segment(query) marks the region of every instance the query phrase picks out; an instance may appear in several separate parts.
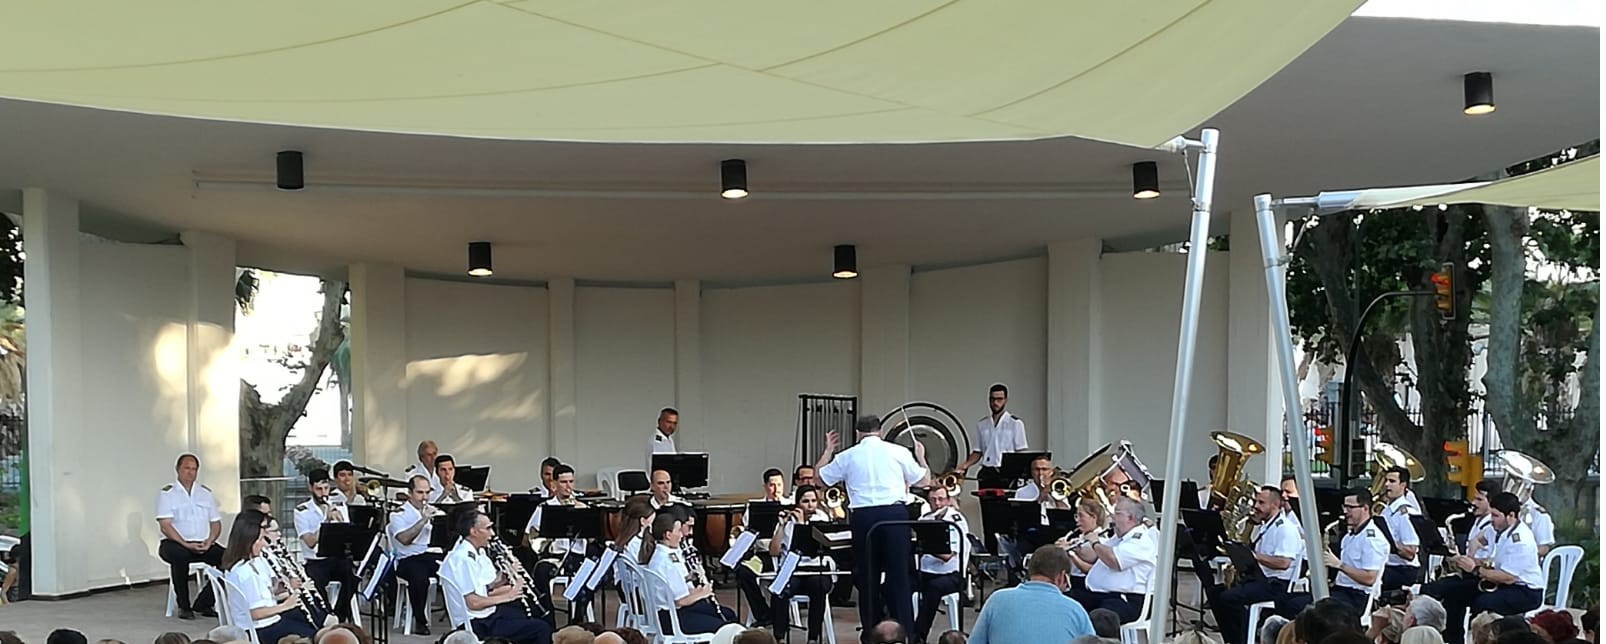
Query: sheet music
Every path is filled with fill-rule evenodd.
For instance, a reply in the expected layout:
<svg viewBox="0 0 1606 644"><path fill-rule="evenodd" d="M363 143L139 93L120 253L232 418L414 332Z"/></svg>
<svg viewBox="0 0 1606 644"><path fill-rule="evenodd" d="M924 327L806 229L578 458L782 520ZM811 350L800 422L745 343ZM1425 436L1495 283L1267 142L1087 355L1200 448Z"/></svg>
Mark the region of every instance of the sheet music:
<svg viewBox="0 0 1606 644"><path fill-rule="evenodd" d="M571 578L571 582L565 586L564 596L566 600L573 602L582 588L586 587L585 581L588 581L593 572L597 569L597 559L593 558L588 558L583 561L581 566L575 574Z"/></svg>
<svg viewBox="0 0 1606 644"><path fill-rule="evenodd" d="M720 561L727 567L732 568L738 565L751 549L757 538L757 533L750 531L744 530L723 556Z"/></svg>
<svg viewBox="0 0 1606 644"><path fill-rule="evenodd" d="M788 552L777 567L777 571L776 576L773 582L769 587L770 593L779 595L783 592L800 562L802 557L797 552Z"/></svg>
<svg viewBox="0 0 1606 644"><path fill-rule="evenodd" d="M362 591L362 596L365 601L372 602L381 583L390 571L391 559L388 553L379 552L377 556L376 565L367 585Z"/></svg>
<svg viewBox="0 0 1606 644"><path fill-rule="evenodd" d="M607 572L613 568L615 561L619 554L619 551L612 548L606 548L598 565L595 570L585 583L586 587L591 590L596 590L600 585Z"/></svg>

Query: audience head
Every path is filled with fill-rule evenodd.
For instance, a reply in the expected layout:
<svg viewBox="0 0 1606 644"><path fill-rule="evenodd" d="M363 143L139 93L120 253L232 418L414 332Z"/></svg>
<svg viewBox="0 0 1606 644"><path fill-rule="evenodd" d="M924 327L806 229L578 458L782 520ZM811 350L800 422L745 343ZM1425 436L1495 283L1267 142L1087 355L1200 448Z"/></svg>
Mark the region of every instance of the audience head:
<svg viewBox="0 0 1606 644"><path fill-rule="evenodd" d="M1298 614L1295 620L1295 640L1304 644L1320 644L1331 634L1346 630L1358 630L1360 615L1351 605L1343 601L1330 597L1313 603Z"/></svg>
<svg viewBox="0 0 1606 644"><path fill-rule="evenodd" d="M624 644L649 644L645 634L638 630L630 627L618 627L608 631L616 635L622 640Z"/></svg>
<svg viewBox="0 0 1606 644"><path fill-rule="evenodd" d="M324 627L318 631L315 637L315 644L372 644L371 638L365 630L355 624L347 623L341 623Z"/></svg>
<svg viewBox="0 0 1606 644"><path fill-rule="evenodd" d="M966 644L967 640L966 636L963 632L956 630L949 630L942 633L937 640L937 644Z"/></svg>
<svg viewBox="0 0 1606 644"><path fill-rule="evenodd" d="M480 642L472 632L464 630L457 630L449 633L444 637L441 644L477 644Z"/></svg>
<svg viewBox="0 0 1606 644"><path fill-rule="evenodd" d="M1325 638L1318 644L1376 644L1363 633L1354 629L1338 630L1330 634Z"/></svg>
<svg viewBox="0 0 1606 644"><path fill-rule="evenodd" d="M1554 644L1543 635L1530 629L1507 632L1501 635L1495 640L1495 644Z"/></svg>
<svg viewBox="0 0 1606 644"><path fill-rule="evenodd" d="M1088 616L1096 635L1101 638L1118 638L1121 625L1121 617L1111 609L1098 608L1089 612Z"/></svg>
<svg viewBox="0 0 1606 644"><path fill-rule="evenodd" d="M167 632L155 637L154 644L190 644L191 640L187 634L176 632Z"/></svg>
<svg viewBox="0 0 1606 644"><path fill-rule="evenodd" d="M1486 611L1470 618L1468 626L1467 635L1469 644L1493 644L1496 637L1494 627L1500 616L1492 612Z"/></svg>
<svg viewBox="0 0 1606 644"><path fill-rule="evenodd" d="M552 644L592 644L595 639L594 635L579 626L567 626L554 633L552 637Z"/></svg>
<svg viewBox="0 0 1606 644"><path fill-rule="evenodd" d="M1276 644L1297 644L1296 639L1296 625L1293 620L1289 620L1278 632L1276 642Z"/></svg>
<svg viewBox="0 0 1606 644"><path fill-rule="evenodd" d="M1401 644L1445 644L1441 631L1432 627L1426 626L1414 626L1405 630L1401 637Z"/></svg>
<svg viewBox="0 0 1606 644"><path fill-rule="evenodd" d="M625 644L625 639L613 631L607 631L596 636L592 644Z"/></svg>
<svg viewBox="0 0 1606 644"><path fill-rule="evenodd" d="M899 622L891 620L885 620L875 625L871 630L867 640L868 644L901 644L906 641L907 635Z"/></svg>
<svg viewBox="0 0 1606 644"><path fill-rule="evenodd" d="M1551 641L1560 644L1576 638L1580 630L1575 626L1571 614L1565 611L1551 610L1545 610L1535 615L1529 620L1532 626L1541 630L1548 635Z"/></svg>
<svg viewBox="0 0 1606 644"><path fill-rule="evenodd" d="M1050 583L1063 590L1069 582L1068 578L1071 565L1068 553L1062 548L1053 544L1049 544L1040 547L1032 553L1031 560L1027 568L1027 574L1032 580Z"/></svg>
<svg viewBox="0 0 1606 644"><path fill-rule="evenodd" d="M1446 609L1440 601L1427 595L1418 595L1409 602L1406 613L1408 618L1406 627L1425 626L1441 631L1447 627L1448 618Z"/></svg>
<svg viewBox="0 0 1606 644"><path fill-rule="evenodd" d="M1597 637L1599 617L1599 607L1598 604L1591 607L1582 614L1580 619L1582 634L1582 638L1592 643L1598 642Z"/></svg>
<svg viewBox="0 0 1606 644"><path fill-rule="evenodd" d="M1258 632L1258 637L1255 644L1277 644L1278 637L1283 627L1289 624L1289 620L1279 615L1271 615L1262 624Z"/></svg>
<svg viewBox="0 0 1606 644"><path fill-rule="evenodd" d="M710 644L733 644L736 640L736 636L748 629L744 626L736 623L727 623L722 626L712 634Z"/></svg>
<svg viewBox="0 0 1606 644"><path fill-rule="evenodd" d="M47 644L87 644L87 639L80 631L69 629L56 629L47 636Z"/></svg>
<svg viewBox="0 0 1606 644"><path fill-rule="evenodd" d="M102 640L97 640L96 644L126 644L122 640L112 639L100 639ZM197 642L203 641L209 644L215 644L208 640L197 640Z"/></svg>
<svg viewBox="0 0 1606 644"><path fill-rule="evenodd" d="M777 640L769 630L763 629L751 628L743 631L735 636L732 644L778 644Z"/></svg>
<svg viewBox="0 0 1606 644"><path fill-rule="evenodd" d="M190 640L190 644L220 644L209 639L196 639ZM123 644L120 640L101 640L98 644L108 643Z"/></svg>
<svg viewBox="0 0 1606 644"><path fill-rule="evenodd" d="M606 629L601 624L594 622L579 622L572 625L585 630L594 636L602 634Z"/></svg>
<svg viewBox="0 0 1606 644"><path fill-rule="evenodd" d="M238 641L249 641L249 636L241 627L230 625L225 625L212 629L208 634L208 639L212 640L221 644Z"/></svg>

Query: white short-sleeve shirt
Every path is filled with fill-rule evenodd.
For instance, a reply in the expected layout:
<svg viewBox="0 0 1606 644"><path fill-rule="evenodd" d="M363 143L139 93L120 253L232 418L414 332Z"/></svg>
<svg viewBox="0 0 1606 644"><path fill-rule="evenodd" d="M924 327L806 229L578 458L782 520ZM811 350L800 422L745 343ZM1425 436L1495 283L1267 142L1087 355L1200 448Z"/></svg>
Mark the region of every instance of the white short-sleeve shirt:
<svg viewBox="0 0 1606 644"><path fill-rule="evenodd" d="M325 520L324 511L316 504L311 499L296 506L293 517L298 539L319 532ZM349 523L350 517L349 509L343 504L335 504L331 498L330 503L340 510L340 520L329 522L336 523ZM302 561L309 561L323 559L316 555L316 548L302 547L301 552Z"/></svg>
<svg viewBox="0 0 1606 644"><path fill-rule="evenodd" d="M1409 517L1418 513L1417 506L1413 505L1410 496L1404 495L1388 504L1384 511L1384 519L1397 547L1416 547L1420 545L1420 539ZM1416 559L1407 560L1390 551L1386 565L1417 567L1421 558L1420 554Z"/></svg>
<svg viewBox="0 0 1606 644"><path fill-rule="evenodd" d="M394 546L397 558L404 558L423 553L428 549L431 540L433 527L429 521L425 520L420 532L415 536L412 544L404 544L398 539L398 535L414 527L423 517L422 512L411 503L404 503L400 509L392 513L387 528L388 537Z"/></svg>
<svg viewBox="0 0 1606 644"><path fill-rule="evenodd" d="M237 590L239 594L237 601L249 610L274 606L278 603L273 596L272 587L272 576L264 560L259 557L238 562L223 574L232 586L229 590ZM253 629L265 628L280 621L280 615L272 615L259 620L253 619L251 624L242 626Z"/></svg>
<svg viewBox="0 0 1606 644"><path fill-rule="evenodd" d="M1468 539L1469 544L1480 537L1483 545L1476 551L1469 553L1470 557L1477 560L1487 559L1491 556L1495 532L1489 515L1486 514L1477 518L1470 529Z"/></svg>
<svg viewBox="0 0 1606 644"><path fill-rule="evenodd" d="M1340 560L1343 565L1363 570L1374 571L1381 573L1387 562L1389 553L1389 544L1374 521L1368 521L1358 532L1346 533L1341 542ZM1371 586L1359 582L1341 571L1336 578L1336 585L1369 592Z"/></svg>
<svg viewBox="0 0 1606 644"><path fill-rule="evenodd" d="M1090 569L1086 579L1087 589L1094 592L1107 592L1145 594L1150 591L1150 584L1158 554L1157 532L1141 524L1134 527L1124 535L1108 538L1103 543L1113 549L1121 570L1115 570L1100 560Z"/></svg>
<svg viewBox="0 0 1606 644"><path fill-rule="evenodd" d="M156 519L170 519L174 529L185 541L202 542L209 538L211 524L222 522L217 502L208 486L196 483L187 491L180 482L175 481L161 489L157 498Z"/></svg>
<svg viewBox="0 0 1606 644"><path fill-rule="evenodd" d="M434 503L457 503L472 502L474 498L474 492L466 486L453 482L452 487L452 498L448 498L446 487L443 483L438 482L433 486L427 502Z"/></svg>
<svg viewBox="0 0 1606 644"><path fill-rule="evenodd" d="M854 446L838 454L816 474L827 487L845 481L851 509L890 505L903 502L908 493L908 488L925 476L926 472L915 460L909 450L899 445L883 441L880 437L872 435L862 439Z"/></svg>
<svg viewBox="0 0 1606 644"><path fill-rule="evenodd" d="M1256 552L1267 556L1292 559L1298 557L1304 548L1304 543L1301 530L1297 520L1290 512L1283 512L1258 528L1254 541ZM1261 570L1267 579L1291 580L1297 572L1292 565L1283 570L1278 570L1262 565Z"/></svg>
<svg viewBox="0 0 1606 644"><path fill-rule="evenodd" d="M1529 527L1518 522L1503 533L1496 534L1491 564L1496 568L1516 576L1518 584L1530 588L1543 588L1545 581L1541 568L1537 549L1539 544Z"/></svg>
<svg viewBox="0 0 1606 644"><path fill-rule="evenodd" d="M1001 465L1002 453L1020 451L1028 449L1023 422L1012 413L1004 411L996 423L990 413L976 422L977 443L971 450L982 453L981 466L996 467Z"/></svg>
<svg viewBox="0 0 1606 644"><path fill-rule="evenodd" d="M689 580L690 574L679 548L659 543L655 549L646 567L659 574L665 580L663 599L671 606L680 599L688 595L692 590Z"/></svg>
<svg viewBox="0 0 1606 644"><path fill-rule="evenodd" d="M1553 519L1546 509L1531 500L1526 503L1520 515L1523 522L1528 525L1539 545L1552 545L1556 543Z"/></svg>
<svg viewBox="0 0 1606 644"><path fill-rule="evenodd" d="M445 557L439 570L439 575L451 581L458 591L466 596L472 594L489 597L489 586L497 579L497 571L489 555L473 545L465 539L460 539ZM495 610L494 605L477 610L468 610L468 616L472 619L489 617Z"/></svg>
<svg viewBox="0 0 1606 644"><path fill-rule="evenodd" d="M439 488L439 478L434 469L433 464L426 464L419 462L415 462L405 469L401 480L406 481L410 481L413 476L425 476L429 480L431 491Z"/></svg>
<svg viewBox="0 0 1606 644"><path fill-rule="evenodd" d="M949 574L959 572L960 562L968 547L968 523L962 513L952 507L921 516L923 520L937 520L950 522L958 526L958 531L949 530L949 547L954 556L945 561L933 555L920 555L919 560L919 571L931 574Z"/></svg>

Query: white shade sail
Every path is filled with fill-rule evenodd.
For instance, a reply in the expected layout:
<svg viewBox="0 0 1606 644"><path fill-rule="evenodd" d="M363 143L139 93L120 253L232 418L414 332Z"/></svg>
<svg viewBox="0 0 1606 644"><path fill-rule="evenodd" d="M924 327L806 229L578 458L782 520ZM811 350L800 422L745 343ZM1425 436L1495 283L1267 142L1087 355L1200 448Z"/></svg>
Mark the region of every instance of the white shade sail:
<svg viewBox="0 0 1606 644"><path fill-rule="evenodd" d="M1331 212L1356 209L1389 208L1422 205L1476 203L1520 207L1533 207L1556 210L1599 211L1600 166L1599 155L1523 175L1494 181L1328 192L1323 192L1316 198L1318 212Z"/></svg>
<svg viewBox="0 0 1606 644"><path fill-rule="evenodd" d="M1028 139L1068 135L1149 147L1196 127L1267 79L1350 15L1361 0L1153 0L1143 3L1048 0L953 0L768 2L689 0L679 2L419 0L386 2L148 0L121 4L35 1L0 5L8 37L0 40L0 96L166 115L363 130L517 139L668 142L890 142Z"/></svg>

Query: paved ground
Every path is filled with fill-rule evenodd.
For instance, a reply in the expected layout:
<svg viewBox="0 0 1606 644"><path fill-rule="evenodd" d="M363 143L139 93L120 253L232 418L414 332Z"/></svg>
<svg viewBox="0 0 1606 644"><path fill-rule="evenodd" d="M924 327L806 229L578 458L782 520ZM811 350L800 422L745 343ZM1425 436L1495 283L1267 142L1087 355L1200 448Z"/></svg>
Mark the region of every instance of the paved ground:
<svg viewBox="0 0 1606 644"><path fill-rule="evenodd" d="M143 588L106 592L67 601L30 601L0 606L0 630L14 630L26 644L44 644L49 632L57 628L70 627L84 632L91 643L99 639L117 639L130 644L145 644L153 641L160 634L173 631L186 633L197 639L216 626L216 621L203 618L191 621L163 617L166 586L156 585ZM839 644L857 642L857 614L854 608L834 608L833 616ZM393 631L391 641L400 644L429 644L447 630L443 623L435 627L435 637L405 636ZM734 590L721 590L720 601L724 606L736 606ZM616 605L610 600L604 623L611 626ZM975 619L974 609L965 609L963 623L967 628ZM940 614L932 636L946 628L946 617ZM1194 590L1185 584L1179 595L1184 599L1191 598ZM791 641L802 644L803 632L796 631Z"/></svg>

